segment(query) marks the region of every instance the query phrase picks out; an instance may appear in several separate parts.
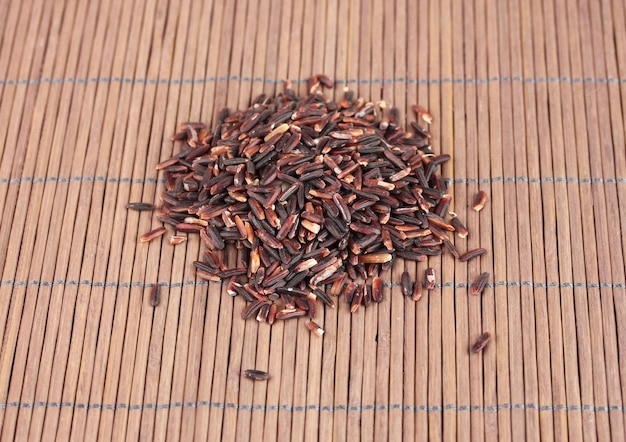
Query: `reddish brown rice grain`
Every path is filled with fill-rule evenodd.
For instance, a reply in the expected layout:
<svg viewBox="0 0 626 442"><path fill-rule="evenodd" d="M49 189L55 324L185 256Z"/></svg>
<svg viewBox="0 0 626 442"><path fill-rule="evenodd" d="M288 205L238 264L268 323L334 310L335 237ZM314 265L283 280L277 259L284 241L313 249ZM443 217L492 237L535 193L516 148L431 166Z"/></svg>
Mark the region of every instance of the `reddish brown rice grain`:
<svg viewBox="0 0 626 442"><path fill-rule="evenodd" d="M483 209L487 201L487 194L483 191L479 191L476 196L474 202L472 209L477 212Z"/></svg>
<svg viewBox="0 0 626 442"><path fill-rule="evenodd" d="M319 337L322 337L324 333L324 329L316 323L312 321L308 321L306 325L312 333Z"/></svg>
<svg viewBox="0 0 626 442"><path fill-rule="evenodd" d="M139 238L140 242L148 242L164 234L166 231L165 227L160 227L146 233Z"/></svg>

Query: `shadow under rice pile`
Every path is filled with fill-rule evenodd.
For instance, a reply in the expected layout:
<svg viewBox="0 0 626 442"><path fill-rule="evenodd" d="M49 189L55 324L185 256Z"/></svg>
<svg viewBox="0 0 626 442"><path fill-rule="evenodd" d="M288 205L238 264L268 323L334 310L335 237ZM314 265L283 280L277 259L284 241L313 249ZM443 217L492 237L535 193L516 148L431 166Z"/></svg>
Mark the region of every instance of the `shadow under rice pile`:
<svg viewBox="0 0 626 442"><path fill-rule="evenodd" d="M227 109L221 111L215 128L211 131L202 123L184 122L172 139L182 142L182 151L156 166L164 173L166 189L161 196L162 204L156 217L176 230L170 241L173 245L183 242L179 233L198 233L204 245L202 259L193 263L200 278L213 281L227 280L228 295L243 297L248 303L241 314L244 319L253 317L263 322L307 316L313 320L318 309L318 300L332 308L340 295L356 312L360 306L383 301L383 282L377 275L393 266L396 259L423 261L446 250L457 258L468 259L483 254L485 249L477 249L461 255L450 240L455 231L464 239L468 232L459 219L448 213L451 198L438 168L451 157L433 153L428 128L433 117L419 106L412 107L416 117L408 132L398 124L398 111L382 102L374 103L355 98L352 91L346 90L341 101L335 102L323 96L322 87L333 88L333 82L325 75L316 75L309 80L309 96L298 98L287 81L284 91L273 98L261 94L249 108L230 115ZM430 269L424 282L403 281L404 295L421 299L421 289L435 288L435 272ZM225 250L228 244L234 244L245 266L232 268L226 267ZM142 240L148 241L165 234L161 228L142 236ZM317 336L324 334L319 325L310 321L307 326Z"/></svg>

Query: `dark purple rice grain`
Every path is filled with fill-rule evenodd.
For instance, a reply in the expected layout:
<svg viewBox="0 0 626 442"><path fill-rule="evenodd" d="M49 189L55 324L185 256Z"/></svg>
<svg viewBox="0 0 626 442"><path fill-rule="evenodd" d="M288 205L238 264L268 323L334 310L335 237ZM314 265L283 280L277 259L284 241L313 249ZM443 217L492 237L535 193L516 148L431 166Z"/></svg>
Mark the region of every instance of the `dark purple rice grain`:
<svg viewBox="0 0 626 442"><path fill-rule="evenodd" d="M486 253L486 249L482 248L477 248L468 251L461 255L460 255L459 259L461 262L465 262L471 259L482 255Z"/></svg>
<svg viewBox="0 0 626 442"><path fill-rule="evenodd" d="M270 377L268 373L260 370L252 369L248 369L244 371L244 376L255 381L264 381L269 380Z"/></svg>
<svg viewBox="0 0 626 442"><path fill-rule="evenodd" d="M127 209L131 210L144 211L152 211L156 209L156 206L153 204L145 202L136 202L134 203L128 203L127 205Z"/></svg>
<svg viewBox="0 0 626 442"><path fill-rule="evenodd" d="M404 296L408 296L412 295L413 289L413 284L411 281L410 276L408 271L404 271L401 276L401 285L402 291Z"/></svg>
<svg viewBox="0 0 626 442"><path fill-rule="evenodd" d="M154 284L151 290L150 297L150 304L154 307L158 306L160 301L160 285L157 283L158 284Z"/></svg>
<svg viewBox="0 0 626 442"><path fill-rule="evenodd" d="M471 287L471 294L474 295L480 295L486 286L488 280L490 275L489 272L482 272L476 279L473 283Z"/></svg>
<svg viewBox="0 0 626 442"><path fill-rule="evenodd" d="M472 346L471 348L471 352L474 353L478 353L484 350L491 338L491 333L489 332L485 332L478 338Z"/></svg>

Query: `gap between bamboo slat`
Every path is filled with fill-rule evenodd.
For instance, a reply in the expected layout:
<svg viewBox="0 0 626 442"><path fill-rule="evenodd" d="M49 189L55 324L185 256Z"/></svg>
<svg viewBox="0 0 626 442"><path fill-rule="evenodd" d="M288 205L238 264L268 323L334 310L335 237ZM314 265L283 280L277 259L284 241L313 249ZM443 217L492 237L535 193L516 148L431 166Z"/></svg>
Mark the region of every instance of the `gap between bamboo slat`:
<svg viewBox="0 0 626 442"><path fill-rule="evenodd" d="M255 368L266 371L266 366L257 367L256 360L256 352L260 345L258 341L267 325L255 323L254 321L246 321L244 335L240 372L246 369ZM250 1L246 6L246 15L245 32L242 30L243 41L247 43L255 40L257 31L256 22L258 15L258 4ZM251 436L251 412L238 411L236 425L234 429L237 440L248 440ZM255 44L244 44L240 70L242 76L254 76L253 69ZM252 381L241 378L238 400L241 403L252 403L256 387ZM237 109L243 109L249 105L250 100L255 97L250 97L251 87L248 83L239 83L238 104ZM242 309L236 305L235 320L239 320L236 313ZM225 428L229 425L225 422Z"/></svg>
<svg viewBox="0 0 626 442"><path fill-rule="evenodd" d="M551 169L540 170L541 176L550 173L564 174L564 158L560 152L563 147L561 121L559 110L560 92L557 85L549 85L547 91L542 87L535 88L537 100L537 114L532 113L537 121L538 137L529 141L529 173L537 173L538 166L545 163L550 165ZM528 72L537 75L556 73L557 54L556 49L556 36L551 33L557 28L548 20L554 20L554 14L548 3L544 11L544 19L547 23L542 29L540 21L535 22L539 25L537 30L528 30L529 35L539 34L535 44L535 69ZM558 233L557 241L559 260L559 268L561 280L572 280L570 269L569 231L567 222L561 221L560 217L569 217L569 209L563 184L556 183L550 191L554 193L555 211L557 219ZM563 364L565 385L567 390L565 400L568 405L580 405L578 382L572 380L578 378L578 359L575 345L564 345L563 363L560 357L552 357L557 369L562 369L558 366ZM565 288L561 293L561 316L558 320L563 326L563 343L575 341L574 316L571 294ZM551 417L554 423L555 437L559 435L565 422L568 424L569 436L572 440L580 438L582 428L581 415L575 412L561 413ZM535 225L539 226L541 222L537 217L534 206L536 199L531 188L531 217L535 216ZM546 98L555 100L555 112L550 111L550 119L544 112L548 105ZM548 269L547 279L556 277L554 269ZM546 139L541 134L548 131L553 134L551 141ZM543 253L543 244L533 245L540 249L538 253ZM545 340L538 335L537 341L540 346ZM542 57L542 48L546 49L547 57ZM542 198L549 200L550 192L544 196L542 191ZM548 152L553 160L547 159L544 152ZM550 253L552 246L545 250L546 255ZM550 124L550 129L546 131L545 124ZM560 403L559 398L552 398L556 403ZM554 239L548 236L548 242L552 243ZM530 10L525 13L530 17ZM534 97L528 93L529 99Z"/></svg>
<svg viewBox="0 0 626 442"><path fill-rule="evenodd" d="M202 337L200 353L201 357L198 377L197 396L199 401L205 401L210 402L214 385L213 376L216 360L217 332L219 323L217 319L219 315L221 297L225 295L220 285L210 284L206 292L207 301L204 313L204 329ZM220 52L223 18L223 2L212 2L205 18L208 22L200 27L201 33L198 43L199 54L195 69L199 76L206 75L216 76L220 55L226 56ZM195 89L191 99L190 121L197 119L204 122L209 127L213 127L219 109L213 105L216 83L207 83ZM195 439L205 440L208 436L209 423L211 410L207 407L197 407L193 430Z"/></svg>
<svg viewBox="0 0 626 442"><path fill-rule="evenodd" d="M18 280L28 280L29 276L40 272L45 254L34 254L36 246L40 250L45 247L40 241L46 242L48 235L47 224L38 225L49 209L51 188L41 185L25 185L21 184L14 209L14 227L2 230L11 234L13 244L16 240L18 247L9 246L4 274L13 266L17 267L14 277ZM0 358L2 366L8 362L13 367L1 371L11 380L7 397L3 391L0 396L4 402L20 401L25 379L30 382L23 393L27 396L32 397L33 373L38 368L32 366L33 360L28 358L29 346L33 324L35 309L38 304L38 291L36 287L20 288L15 287L13 291L13 300L10 314L19 313L20 317L14 323L10 315L4 337L5 346ZM38 140L42 135L51 138L51 129L49 125L55 121L45 122L45 114L53 115L54 100L50 101L50 86L37 89L35 102L31 121L27 123L30 127L23 127L19 143L24 142L26 147L23 173L28 175L46 173L49 161L52 170L59 167L57 158L50 160L52 148L40 152ZM31 413L23 412L17 408L8 408L4 417L2 438L12 439L18 425L22 431L27 432ZM41 44L40 50L35 52L34 57L40 64L38 68L50 73L54 66L54 58L42 56L47 48ZM49 10L45 8L41 11L41 21L39 30L45 35L49 32L58 31L58 27L51 27L53 19ZM33 344L33 354L40 345L38 341L39 333L35 333ZM9 210L4 220L11 221L11 214ZM47 299L42 297L41 304L47 303ZM15 221L34 219L35 222ZM31 17L37 24L40 18ZM44 195L49 198L43 202ZM56 20L60 20L57 11ZM17 422L19 412L21 419ZM55 87L52 96L56 95Z"/></svg>
<svg viewBox="0 0 626 442"><path fill-rule="evenodd" d="M611 239L611 229L612 221L618 218L618 204L615 186L607 186L603 188L592 185L594 213L598 251L597 257L600 280L624 280L624 267L621 243ZM588 123L590 127L590 149L597 150L597 155L590 154L590 162L592 173L598 173L602 176L614 177L613 160L613 141L611 123L612 104L608 94L608 86L604 84L594 88L594 95L587 94ZM605 287L600 289L600 299L602 307L602 329L605 346L604 357L607 373L608 406L622 407L623 403L619 372L619 357L617 353L617 327L615 313L615 301L613 288ZM592 35L590 41L583 42L583 54L587 53L594 65L584 65L584 70L592 75L606 75L606 59L610 57L612 43L605 47L606 42L601 35ZM592 8L588 5L581 6L581 23L589 24L596 29L602 29L601 12L600 8ZM624 430L623 413L611 411L609 415L612 439L625 439Z"/></svg>
<svg viewBox="0 0 626 442"><path fill-rule="evenodd" d="M26 291L25 306L20 319L20 334L17 345L18 351L14 354L13 380L21 389L20 402L33 403L41 350L49 297L45 295L46 290L40 291L35 287L28 287ZM35 185L27 199L33 221L39 219L39 223L27 223L27 228L37 232L33 248L39 252L31 259L28 279L40 279L42 275L42 268L47 263L41 259L45 256L56 255L59 224L49 230L55 186ZM51 117L57 112L59 87L40 87L37 108L46 111L41 120L37 122L37 112L29 136L30 140L41 139L54 139L54 126L55 120ZM38 166L44 168L43 173L58 173L61 158L62 146L56 142L54 146L49 152L40 152L40 159L48 158L48 167L46 171L46 161L39 162ZM28 434L32 410L16 409L17 419L15 430L16 434ZM50 33L59 33L59 23L61 19L61 10L51 17ZM54 57L45 57L43 68L44 72L51 72L55 66ZM25 234L22 245L22 250L27 250L30 242ZM5 422L4 430L12 430L13 422ZM62 70L62 57L55 68L57 72ZM65 70L70 72L73 66L68 63ZM84 150L77 149L77 156L84 154ZM71 162L67 155L63 163ZM79 51L80 44L74 48ZM11 438L6 432L4 437ZM54 52L54 48L50 48L50 52ZM47 120L44 115L50 116ZM40 210L38 214L38 203Z"/></svg>
<svg viewBox="0 0 626 442"><path fill-rule="evenodd" d="M456 396L455 400L457 404L472 404L475 399L470 395L471 387L470 364L474 364L482 359L482 354L470 354L470 330L480 319L480 311L470 311L470 305L475 306L476 299L471 298L468 290L453 290L455 312L454 321L456 335L454 348L456 360ZM444 166L445 175L462 179L468 176L468 170L472 170L476 176L476 160L477 156L475 140L471 138L472 125L476 117L475 111L470 107L475 103L467 100L473 85L455 84L453 88L453 107L462 111L453 113L453 142L449 149L453 160ZM466 9L470 4L452 4L452 29L463 29L464 32L452 33L452 77L461 78L473 75L473 65L476 60L473 56L472 37L465 34L471 15ZM468 413L456 412L457 440L469 440L473 436L476 440L482 437L482 425ZM456 213L464 223L468 224L468 203L469 199L468 184L453 185L454 197L450 210ZM482 257L464 264L455 263L453 280L456 282L469 282L482 271L479 266L483 261ZM458 250L468 250L479 246L476 227L470 229L470 238L462 239L453 234L453 242ZM464 57L464 51L468 51L468 57Z"/></svg>
<svg viewBox="0 0 626 442"><path fill-rule="evenodd" d="M38 89L22 87L15 90L12 103L10 94L4 97L7 101L7 105L11 104L11 114L16 118L10 122L12 130L7 130L4 143L12 148L4 152L0 171L7 176L20 176L24 173L32 173L36 167L32 157L35 143L29 143L29 134L40 128L36 121L45 109L35 109L39 93ZM0 234L0 264L3 268L2 279L27 278L29 260L19 261L22 239L25 235L25 245L29 245L28 236L32 237L34 229L26 230L26 222L17 222L13 225L14 220L24 219L27 211L28 199L32 186L27 184L18 186L3 185L0 189L0 202L3 212ZM26 294L25 287L0 286L0 295L5 301L7 307L0 314L0 340L2 344L0 355L0 401L6 403L21 393L10 390L12 379L11 373ZM31 16L26 9L22 20L30 20L37 26L34 32L28 33L23 37L24 47L29 49L26 56L18 58L10 72L18 76L27 76L43 68L45 48L42 44L37 51L35 45L37 40L47 33L49 24L46 19L51 13L50 9L38 4ZM12 439L17 411L2 409L0 413L0 423L3 427L3 433ZM32 256L32 251L26 250L25 257ZM31 160L30 165L25 159ZM18 378L23 373L17 373ZM11 155L7 160L6 155ZM8 108L4 107L5 113Z"/></svg>
<svg viewBox="0 0 626 442"><path fill-rule="evenodd" d="M509 385L512 403L524 403L524 367L522 337L522 324L520 298L520 288L510 287L506 289L507 327L509 350ZM515 183L504 183L502 199L503 222L498 227L503 229L503 237L505 242L494 250L494 260L503 260L505 269L503 275L508 280L519 280L518 238L517 211L517 191ZM491 146L493 150L497 150L502 159L502 173L506 176L515 176L515 135L516 123L513 118L515 85L502 83L500 88L501 137L502 145ZM509 18L510 14L509 7L505 4L500 4L498 10L497 25L499 29L499 75L504 76L514 75L510 42L511 35L507 32L510 27ZM525 439L525 410L511 409L511 430L513 438ZM495 272L496 279L501 275Z"/></svg>

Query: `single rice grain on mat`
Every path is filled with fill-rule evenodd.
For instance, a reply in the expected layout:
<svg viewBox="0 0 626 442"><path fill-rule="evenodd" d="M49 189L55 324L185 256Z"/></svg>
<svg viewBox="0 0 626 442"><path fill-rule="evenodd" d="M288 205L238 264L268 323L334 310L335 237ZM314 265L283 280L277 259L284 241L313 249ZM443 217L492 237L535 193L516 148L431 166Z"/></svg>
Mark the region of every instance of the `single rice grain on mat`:
<svg viewBox="0 0 626 442"><path fill-rule="evenodd" d="M417 116L422 118L427 124L432 124L432 116L427 110L422 107L418 105L416 105L412 107L413 111L415 112Z"/></svg>
<svg viewBox="0 0 626 442"><path fill-rule="evenodd" d="M487 201L487 194L483 191L479 191L476 196L474 202L473 206L473 210L478 212L479 211L483 209Z"/></svg>
<svg viewBox="0 0 626 442"><path fill-rule="evenodd" d="M323 328L316 323L312 321L308 321L310 322L307 322L307 328L314 334L319 337L321 337L324 333L324 332Z"/></svg>
<svg viewBox="0 0 626 442"><path fill-rule="evenodd" d="M165 227L160 227L146 233L139 238L140 242L148 242L164 234L166 231Z"/></svg>
<svg viewBox="0 0 626 442"><path fill-rule="evenodd" d="M264 304L259 310L255 319L259 322L267 322L269 317L270 305L271 304Z"/></svg>
<svg viewBox="0 0 626 442"><path fill-rule="evenodd" d="M486 285L490 275L489 272L482 272L476 279L473 283L471 287L471 294L474 295L480 295L484 289Z"/></svg>
<svg viewBox="0 0 626 442"><path fill-rule="evenodd" d="M172 245L177 245L187 241L187 237L185 236L175 235L171 235L169 238L169 243Z"/></svg>
<svg viewBox="0 0 626 442"><path fill-rule="evenodd" d="M484 350L489 342L491 338L491 333L489 332L485 332L478 338L472 346L471 348L471 352L474 353L478 353Z"/></svg>
<svg viewBox="0 0 626 442"><path fill-rule="evenodd" d="M158 306L160 301L160 285L157 283L152 286L150 294L150 304L154 307Z"/></svg>
<svg viewBox="0 0 626 442"><path fill-rule="evenodd" d="M269 380L270 376L267 372L259 370L253 369L248 369L244 371L244 376L255 381L264 381Z"/></svg>
<svg viewBox="0 0 626 442"><path fill-rule="evenodd" d="M351 312L354 313L359 309L363 296L363 290L362 286L359 286L356 291L352 298L351 308Z"/></svg>
<svg viewBox="0 0 626 442"><path fill-rule="evenodd" d="M469 260L482 255L486 253L486 249L482 248L476 248L471 250L470 250L461 255L460 254L459 260L462 262L470 261Z"/></svg>
<svg viewBox="0 0 626 442"><path fill-rule="evenodd" d="M432 290L435 288L436 284L435 270L432 268L427 268L425 271L425 276L424 287L428 290Z"/></svg>
<svg viewBox="0 0 626 442"><path fill-rule="evenodd" d="M419 283L419 281L416 281L414 285L412 296L412 300L416 302L420 300L422 297L423 293L423 289L422 284Z"/></svg>
<svg viewBox="0 0 626 442"><path fill-rule="evenodd" d="M468 235L468 231L464 224L463 224L455 213L451 212L450 214L452 217L450 221L450 223L453 227L459 238L466 238Z"/></svg>
<svg viewBox="0 0 626 442"><path fill-rule="evenodd" d="M156 209L156 206L153 204L145 202L136 202L132 203L128 203L126 207L131 210L142 211L152 211Z"/></svg>
<svg viewBox="0 0 626 442"><path fill-rule="evenodd" d="M363 295L362 302L362 306L366 307L370 305L372 301L372 289L371 284L364 284L362 285Z"/></svg>
<svg viewBox="0 0 626 442"><path fill-rule="evenodd" d="M411 280L410 275L408 271L404 271L401 276L401 284L402 292L404 296L411 296L413 291L413 284Z"/></svg>
<svg viewBox="0 0 626 442"><path fill-rule="evenodd" d="M372 283L372 300L377 303L380 303L383 299L383 279L377 276L373 278Z"/></svg>

